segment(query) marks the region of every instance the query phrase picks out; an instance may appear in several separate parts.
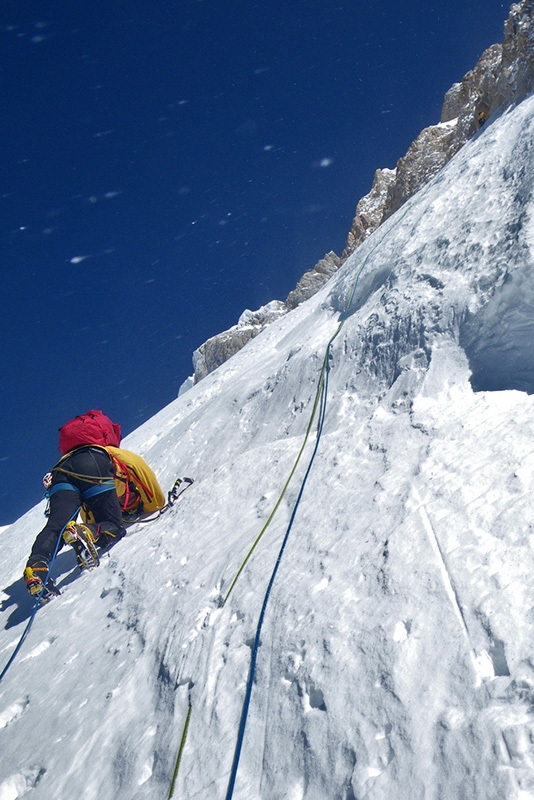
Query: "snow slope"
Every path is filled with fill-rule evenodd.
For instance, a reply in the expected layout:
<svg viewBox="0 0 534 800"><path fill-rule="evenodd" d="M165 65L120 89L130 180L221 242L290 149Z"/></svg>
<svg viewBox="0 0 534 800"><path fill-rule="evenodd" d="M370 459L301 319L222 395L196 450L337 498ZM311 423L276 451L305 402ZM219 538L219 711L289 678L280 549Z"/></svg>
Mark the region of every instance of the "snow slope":
<svg viewBox="0 0 534 800"><path fill-rule="evenodd" d="M327 342L344 321L331 349L328 398L324 428L265 613L248 718L233 796L239 800L534 800L533 505L534 462L533 245L534 98L488 124L425 189L374 234L315 297L272 325L234 357L128 437L124 445L143 454L167 488L179 473L197 481L175 508L153 525L133 527L96 570L78 577L71 552L61 551L54 568L63 595L38 613L27 640L0 685L0 800L97 800L167 798L189 703L192 714L173 796L193 800L226 798L258 618L263 598L315 444L314 432L278 509L224 606L219 602L276 503L298 455L310 417ZM8 661L32 609L20 577L30 546L43 521L41 504L2 533L0 667ZM362 267L352 302L345 308Z"/></svg>

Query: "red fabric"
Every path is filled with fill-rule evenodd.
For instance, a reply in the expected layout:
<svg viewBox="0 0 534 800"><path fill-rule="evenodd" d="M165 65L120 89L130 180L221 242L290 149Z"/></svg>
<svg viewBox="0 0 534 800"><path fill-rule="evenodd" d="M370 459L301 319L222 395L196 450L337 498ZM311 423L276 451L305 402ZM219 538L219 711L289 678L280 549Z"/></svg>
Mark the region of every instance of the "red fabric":
<svg viewBox="0 0 534 800"><path fill-rule="evenodd" d="M102 446L111 445L120 448L121 436L121 426L113 422L99 410L91 410L82 415L76 417L68 422L59 429L59 449L63 456L69 451L77 447L89 444Z"/></svg>

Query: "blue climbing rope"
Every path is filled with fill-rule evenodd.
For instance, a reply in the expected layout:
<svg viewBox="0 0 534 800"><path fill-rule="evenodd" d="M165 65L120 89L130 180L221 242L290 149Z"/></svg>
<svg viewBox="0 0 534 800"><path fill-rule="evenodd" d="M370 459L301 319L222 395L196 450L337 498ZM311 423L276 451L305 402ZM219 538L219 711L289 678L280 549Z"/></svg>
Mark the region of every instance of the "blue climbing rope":
<svg viewBox="0 0 534 800"><path fill-rule="evenodd" d="M226 800L231 800L233 795L252 692L261 633L267 607L271 592L289 537L293 524L318 448L323 429L327 404L331 351L332 345L340 333L347 318L354 299L359 280L371 256L396 227L400 224L407 214L411 207L408 203L405 211L383 234L374 246L369 251L356 271L344 308L340 316L338 326L328 342L317 387L313 408L301 447L289 475L273 508L260 532L254 541L233 579L223 599L222 605L226 604L229 596L259 542L272 521L280 505L288 487L295 473L313 427L314 419L319 408L319 413L315 445L297 496L287 529L265 594L256 631L239 729L226 797ZM173 775L170 797L175 785L192 709L189 703L185 726Z"/></svg>
<svg viewBox="0 0 534 800"><path fill-rule="evenodd" d="M232 767L226 796L226 800L231 800L233 794L244 736L254 681L257 658L260 642L261 633L267 607L271 593L296 515L319 445L323 429L326 411L328 388L328 380L330 369L330 348L340 329L340 327L328 344L324 364L324 371L320 385L320 411L318 421L316 440L288 525L264 598L259 618L251 656L251 660L244 701Z"/></svg>
<svg viewBox="0 0 534 800"><path fill-rule="evenodd" d="M407 208L396 222L384 234L369 252L356 272L346 303L337 328L327 344L310 424L311 426L319 398L319 414L315 444L292 512L264 598L258 622L253 646L249 671L237 740L226 797L226 800L231 800L234 790L251 698L261 634L266 611L271 592L289 537L293 524L319 445L323 429L326 412L328 392L328 382L330 370L331 349L333 344L343 327L353 302L360 277L370 257L384 240L400 223L408 212ZM240 573L240 569L234 583Z"/></svg>
<svg viewBox="0 0 534 800"><path fill-rule="evenodd" d="M31 628L41 601L53 565L57 556L62 538L63 533L70 519L69 519L59 533L51 560L40 592L36 599L30 615L30 617L14 651L0 675L0 681L2 680L16 658ZM76 519L81 507L81 505L76 511L72 518Z"/></svg>

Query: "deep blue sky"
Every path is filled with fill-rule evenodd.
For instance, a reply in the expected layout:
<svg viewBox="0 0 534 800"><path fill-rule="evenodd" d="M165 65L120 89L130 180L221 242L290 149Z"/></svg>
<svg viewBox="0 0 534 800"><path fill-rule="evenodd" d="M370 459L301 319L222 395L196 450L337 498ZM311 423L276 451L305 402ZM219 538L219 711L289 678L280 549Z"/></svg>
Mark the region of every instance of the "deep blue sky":
<svg viewBox="0 0 534 800"><path fill-rule="evenodd" d="M0 9L0 83L2 87L1 268L2 281L1 350L0 524L8 524L42 497L41 477L57 459L57 428L67 419L90 408L102 408L128 433L174 398L182 381L191 373L191 352L210 336L234 325L242 311L286 296L302 273L331 248L341 253L358 199L369 191L375 168L393 166L422 128L438 121L444 92L473 67L486 46L502 41L509 4L491 0L447 0L443 2L288 0L105 0L3 0Z"/></svg>

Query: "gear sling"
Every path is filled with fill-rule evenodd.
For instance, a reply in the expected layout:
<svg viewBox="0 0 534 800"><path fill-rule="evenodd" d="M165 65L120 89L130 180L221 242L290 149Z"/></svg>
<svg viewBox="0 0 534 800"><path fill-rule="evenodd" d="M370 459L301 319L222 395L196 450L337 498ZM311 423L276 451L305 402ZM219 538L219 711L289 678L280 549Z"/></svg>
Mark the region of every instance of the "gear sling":
<svg viewBox="0 0 534 800"><path fill-rule="evenodd" d="M98 482L83 492L82 500L86 500L100 493L115 489L118 498L122 516L125 521L131 520L145 514L151 514L163 508L165 504L165 498L153 471L140 456L127 450L110 445L103 446L97 445L91 445L96 449L106 451L112 462L114 471L114 480L109 478ZM84 478L61 468L61 464L66 456L64 456L53 469L53 472L62 472L73 477ZM92 515L83 504L81 512L82 519L86 522L94 522ZM69 483L55 483L51 490L52 494L61 489L73 488ZM67 455L72 454L72 449Z"/></svg>

